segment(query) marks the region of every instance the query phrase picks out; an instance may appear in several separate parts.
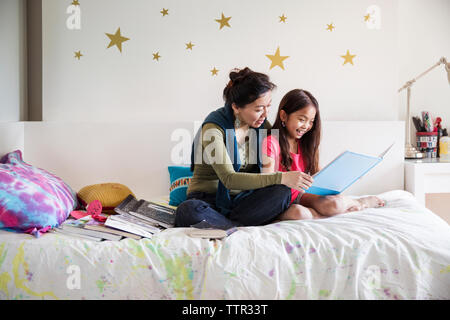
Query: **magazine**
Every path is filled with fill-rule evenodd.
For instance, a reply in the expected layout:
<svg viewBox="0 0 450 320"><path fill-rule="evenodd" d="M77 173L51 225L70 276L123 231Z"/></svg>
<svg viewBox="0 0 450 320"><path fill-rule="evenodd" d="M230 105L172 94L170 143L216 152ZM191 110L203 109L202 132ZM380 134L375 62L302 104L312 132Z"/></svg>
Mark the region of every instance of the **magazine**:
<svg viewBox="0 0 450 320"><path fill-rule="evenodd" d="M161 231L161 229L146 222L142 220L132 216L128 214L121 214L119 215L112 215L105 221L105 226L121 230L141 236L147 238L151 238L153 234Z"/></svg>
<svg viewBox="0 0 450 320"><path fill-rule="evenodd" d="M142 238L141 236L131 233L112 228L105 226L105 222L100 222L93 219L92 219L83 227L86 229L100 231L102 232L116 234L121 236L138 240Z"/></svg>
<svg viewBox="0 0 450 320"><path fill-rule="evenodd" d="M193 228L188 230L187 234L192 237L196 238L217 239L221 239L227 237L234 232L238 230L235 227L228 230L216 229L197 229Z"/></svg>
<svg viewBox="0 0 450 320"><path fill-rule="evenodd" d="M227 229L220 229L210 224L204 220L196 224L191 226L191 227L187 232L188 235L195 238L217 239L221 239L227 237L238 230L238 228L234 227Z"/></svg>
<svg viewBox="0 0 450 320"><path fill-rule="evenodd" d="M94 241L102 241L103 239L101 238L84 235L77 233L73 233L62 229L58 227L53 229L49 231L51 232L58 233L71 236L76 237L83 239Z"/></svg>
<svg viewBox="0 0 450 320"><path fill-rule="evenodd" d="M67 220L58 228L60 229L68 232L74 234L86 235L87 236L94 237L102 239L116 241L121 240L122 236L104 232L86 229L83 227L86 225L87 221L80 221L80 219L78 220Z"/></svg>
<svg viewBox="0 0 450 320"><path fill-rule="evenodd" d="M138 204L138 200L132 195L130 194L116 207L114 209L115 212L119 214L126 214L130 212L130 210L134 209L134 207Z"/></svg>
<svg viewBox="0 0 450 320"><path fill-rule="evenodd" d="M150 201L143 200L139 200L136 206L130 210L129 214L137 217L159 226L166 228L170 228L174 227L175 221L175 209L169 208Z"/></svg>

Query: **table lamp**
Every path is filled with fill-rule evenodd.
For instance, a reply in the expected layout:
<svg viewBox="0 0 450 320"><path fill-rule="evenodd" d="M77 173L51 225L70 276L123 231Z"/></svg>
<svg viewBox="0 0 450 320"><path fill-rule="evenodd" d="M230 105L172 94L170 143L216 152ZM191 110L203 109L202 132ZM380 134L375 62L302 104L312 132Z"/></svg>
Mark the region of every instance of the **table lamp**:
<svg viewBox="0 0 450 320"><path fill-rule="evenodd" d="M400 92L404 89L407 89L407 104L406 127L406 133L405 156L406 159L412 159L423 158L424 154L417 150L411 143L410 135L411 125L410 108L410 104L411 86L420 78L426 74L439 65L444 64L447 72L447 78L450 85L450 64L443 56L437 63L412 80L406 82L404 86L397 91Z"/></svg>

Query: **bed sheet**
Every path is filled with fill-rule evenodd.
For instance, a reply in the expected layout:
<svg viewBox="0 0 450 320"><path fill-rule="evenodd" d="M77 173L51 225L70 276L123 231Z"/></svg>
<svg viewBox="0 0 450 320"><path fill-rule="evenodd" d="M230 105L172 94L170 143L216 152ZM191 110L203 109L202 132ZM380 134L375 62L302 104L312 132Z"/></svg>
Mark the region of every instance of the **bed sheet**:
<svg viewBox="0 0 450 320"><path fill-rule="evenodd" d="M189 238L186 228L167 229L150 239L95 242L54 233L35 238L29 235L0 231L0 299L393 299L450 299L450 227L445 221L418 203L411 193L401 190L395 190L377 195L386 201L385 207L343 214L326 219L305 221L285 221L259 227L240 227L238 231L223 240Z"/></svg>

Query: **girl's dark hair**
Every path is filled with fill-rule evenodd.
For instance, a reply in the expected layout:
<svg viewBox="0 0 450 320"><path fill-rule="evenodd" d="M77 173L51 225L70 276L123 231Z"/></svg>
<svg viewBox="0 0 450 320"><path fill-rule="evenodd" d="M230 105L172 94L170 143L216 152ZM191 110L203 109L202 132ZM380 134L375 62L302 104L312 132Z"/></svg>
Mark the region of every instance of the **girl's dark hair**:
<svg viewBox="0 0 450 320"><path fill-rule="evenodd" d="M237 107L242 108L258 99L261 95L270 90L276 89L276 85L269 81L269 77L265 74L252 71L250 68L247 67L241 70L235 68L229 73L230 80L228 84L224 89L223 93L223 97L227 105L234 103Z"/></svg>
<svg viewBox="0 0 450 320"><path fill-rule="evenodd" d="M285 169L289 171L292 164L292 159L290 155L290 151L287 128L282 125L281 114L280 110L284 110L288 116L289 115L310 105L316 108L316 116L312 128L300 138L300 146L303 158L305 162L305 172L309 172L312 175L319 171L319 147L321 136L321 121L318 102L317 101L312 94L305 90L295 89L286 94L282 99L280 103L276 119L271 129L279 129L279 138L281 162Z"/></svg>

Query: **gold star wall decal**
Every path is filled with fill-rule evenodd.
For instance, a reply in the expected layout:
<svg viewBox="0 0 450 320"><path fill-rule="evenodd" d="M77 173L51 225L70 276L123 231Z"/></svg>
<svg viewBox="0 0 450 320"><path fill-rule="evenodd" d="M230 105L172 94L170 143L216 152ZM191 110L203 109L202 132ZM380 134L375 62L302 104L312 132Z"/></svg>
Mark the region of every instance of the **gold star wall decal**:
<svg viewBox="0 0 450 320"><path fill-rule="evenodd" d="M79 61L82 55L83 57L83 54L81 54L81 51L77 51L79 52L74 52L75 54L74 58L77 58Z"/></svg>
<svg viewBox="0 0 450 320"><path fill-rule="evenodd" d="M275 54L273 55L265 55L271 60L271 64L270 69L275 68L273 67L278 66L282 69L285 70L284 68L283 61L288 58L290 57L288 56L281 56L280 53L280 48L278 47Z"/></svg>
<svg viewBox="0 0 450 320"><path fill-rule="evenodd" d="M162 11L159 12L163 15L163 17L169 14L168 11L170 10L166 9L163 8Z"/></svg>
<svg viewBox="0 0 450 320"><path fill-rule="evenodd" d="M222 15L221 19L216 19L214 20L218 22L219 24L220 22L220 29L221 29L225 26L231 27L228 22L232 18L230 17L225 17L223 13L222 14Z"/></svg>
<svg viewBox="0 0 450 320"><path fill-rule="evenodd" d="M108 47L106 48L109 48L115 45L120 50L118 51L122 52L122 43L131 39L122 36L121 34L120 27L119 27L115 34L110 34L106 33L106 34L109 38L111 40Z"/></svg>
<svg viewBox="0 0 450 320"><path fill-rule="evenodd" d="M367 22L370 18L370 14L366 14L368 15L364 16L364 21L366 21Z"/></svg>
<svg viewBox="0 0 450 320"><path fill-rule="evenodd" d="M350 51L348 49L346 55L341 55L341 57L345 59L343 65L345 65L347 63L352 63L350 64L354 65L353 62L353 58L357 55L352 55L348 52Z"/></svg>
<svg viewBox="0 0 450 320"><path fill-rule="evenodd" d="M333 30L335 27L334 28L333 23L329 24L327 24L327 29L325 30L333 31Z"/></svg>
<svg viewBox="0 0 450 320"><path fill-rule="evenodd" d="M188 49L192 50L194 45L194 44L191 43L193 42L190 42L185 44L186 46L186 51Z"/></svg>
<svg viewBox="0 0 450 320"><path fill-rule="evenodd" d="M284 14L278 18L280 18L280 21L278 22L282 22L285 23L287 18Z"/></svg>
<svg viewBox="0 0 450 320"><path fill-rule="evenodd" d="M159 52L155 53L153 55L153 60L155 60L159 61L159 57L160 59L161 57L159 54Z"/></svg>
<svg viewBox="0 0 450 320"><path fill-rule="evenodd" d="M219 69L218 71L215 67L211 70L210 71L212 74L212 76L217 76L217 75L219 71Z"/></svg>
<svg viewBox="0 0 450 320"><path fill-rule="evenodd" d="M80 6L80 4L78 0L73 0L73 2L71 4L76 6Z"/></svg>

